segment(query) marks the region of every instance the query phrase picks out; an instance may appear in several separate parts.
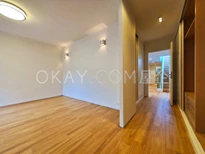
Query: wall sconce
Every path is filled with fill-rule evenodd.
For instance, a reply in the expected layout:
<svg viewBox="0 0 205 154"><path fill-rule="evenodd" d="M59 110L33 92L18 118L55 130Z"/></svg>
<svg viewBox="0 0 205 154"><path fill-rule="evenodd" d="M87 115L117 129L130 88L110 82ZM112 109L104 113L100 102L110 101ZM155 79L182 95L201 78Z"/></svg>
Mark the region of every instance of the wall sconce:
<svg viewBox="0 0 205 154"><path fill-rule="evenodd" d="M106 40L102 40L101 39L100 44L101 47L106 45Z"/></svg>
<svg viewBox="0 0 205 154"><path fill-rule="evenodd" d="M68 58L69 57L69 53L67 51L65 54L65 58Z"/></svg>

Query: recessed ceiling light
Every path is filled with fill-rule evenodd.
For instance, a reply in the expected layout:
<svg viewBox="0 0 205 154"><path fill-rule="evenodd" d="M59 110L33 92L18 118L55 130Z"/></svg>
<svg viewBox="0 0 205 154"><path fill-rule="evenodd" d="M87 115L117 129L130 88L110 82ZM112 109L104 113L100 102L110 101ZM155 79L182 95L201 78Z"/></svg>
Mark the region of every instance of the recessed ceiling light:
<svg viewBox="0 0 205 154"><path fill-rule="evenodd" d="M159 19L160 24L163 20L163 18L161 16Z"/></svg>
<svg viewBox="0 0 205 154"><path fill-rule="evenodd" d="M1 14L9 18L16 20L25 20L26 18L26 13L21 9L13 4L6 2L0 2L0 14Z"/></svg>

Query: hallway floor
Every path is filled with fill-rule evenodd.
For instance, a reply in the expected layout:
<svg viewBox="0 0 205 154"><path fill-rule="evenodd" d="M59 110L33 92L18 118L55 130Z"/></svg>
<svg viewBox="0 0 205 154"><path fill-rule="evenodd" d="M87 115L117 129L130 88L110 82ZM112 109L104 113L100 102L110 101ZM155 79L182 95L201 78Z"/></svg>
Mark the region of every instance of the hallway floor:
<svg viewBox="0 0 205 154"><path fill-rule="evenodd" d="M0 154L7 153L7 154L22 153L27 154L36 153L34 154L40 153L44 154L48 153L59 154L72 153L81 154L86 153L90 154L94 153L99 154L99 153L110 154L118 153L129 154L163 154L174 153L193 154L194 152L179 110L176 106L172 107L169 105L168 96L166 93L160 93L144 99L137 105L137 112L128 125L123 130L118 126L119 120L119 112L115 110L110 109L81 101L65 97L59 97L28 103L16 105L8 107L0 108Z"/></svg>

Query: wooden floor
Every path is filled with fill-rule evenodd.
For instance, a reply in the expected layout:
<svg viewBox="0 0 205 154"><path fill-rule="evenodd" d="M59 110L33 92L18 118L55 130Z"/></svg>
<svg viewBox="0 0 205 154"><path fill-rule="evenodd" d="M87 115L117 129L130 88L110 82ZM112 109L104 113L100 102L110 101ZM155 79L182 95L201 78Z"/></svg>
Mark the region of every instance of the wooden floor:
<svg viewBox="0 0 205 154"><path fill-rule="evenodd" d="M195 134L197 137L204 151L205 151L205 134L203 134L195 132Z"/></svg>
<svg viewBox="0 0 205 154"><path fill-rule="evenodd" d="M121 154L171 154L177 153L190 154L194 153L193 149L188 136L186 129L179 111L177 107L170 107L168 100L167 94L163 93L158 95L153 95L149 98L145 98L141 103L137 105L137 112L126 128L123 129L118 126L119 120L119 115L118 111L65 97L60 97L18 105L2 108L0 108L0 153L14 154L17 153L29 154L33 153L38 154L45 154L49 153L58 154L63 154L70 153L74 154L93 153L98 154L102 153L107 154L113 154L117 153Z"/></svg>

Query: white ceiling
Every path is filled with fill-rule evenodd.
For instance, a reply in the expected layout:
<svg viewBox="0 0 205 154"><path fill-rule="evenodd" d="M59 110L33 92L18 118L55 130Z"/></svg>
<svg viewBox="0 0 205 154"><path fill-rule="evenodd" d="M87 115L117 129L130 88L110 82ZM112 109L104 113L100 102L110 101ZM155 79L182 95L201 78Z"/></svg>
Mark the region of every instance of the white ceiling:
<svg viewBox="0 0 205 154"><path fill-rule="evenodd" d="M146 42L162 38L168 36L174 37L177 31L178 26L182 12L185 0L128 0L131 6L136 18L137 30L137 32L140 38L145 42ZM158 19L160 16L163 17L163 22L161 23L158 22Z"/></svg>
<svg viewBox="0 0 205 154"><path fill-rule="evenodd" d="M23 21L16 21L12 20L0 15L0 31L6 32L33 39L52 44L60 46L67 46L74 41L82 38L92 33L102 29L115 23L118 21L119 0L6 0L15 4L23 9L27 14L27 20ZM137 27L137 32L141 39L145 42L162 38L168 36L174 37L176 33L181 14L185 0L179 0L175 1L171 0L128 0L131 5L136 17ZM158 17L163 16L163 22L161 23L158 22Z"/></svg>
<svg viewBox="0 0 205 154"><path fill-rule="evenodd" d="M168 50L163 50L161 51L149 53L149 58L148 56L149 60L149 63L155 63L160 62L160 57L165 56L169 56L170 55L170 51Z"/></svg>
<svg viewBox="0 0 205 154"><path fill-rule="evenodd" d="M27 14L27 20L23 21L18 21L12 20L0 15L0 31L2 31L33 39L56 45L61 46L66 46L74 41L79 39L93 32L97 31L117 22L118 18L119 0L6 0L22 8Z"/></svg>

